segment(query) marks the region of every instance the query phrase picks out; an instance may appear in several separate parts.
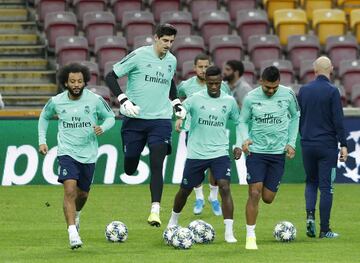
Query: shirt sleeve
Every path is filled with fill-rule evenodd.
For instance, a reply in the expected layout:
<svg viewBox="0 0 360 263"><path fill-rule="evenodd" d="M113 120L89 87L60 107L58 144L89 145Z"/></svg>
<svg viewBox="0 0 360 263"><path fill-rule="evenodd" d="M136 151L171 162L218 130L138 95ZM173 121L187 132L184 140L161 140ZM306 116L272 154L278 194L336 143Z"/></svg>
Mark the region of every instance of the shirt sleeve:
<svg viewBox="0 0 360 263"><path fill-rule="evenodd" d="M115 114L105 100L101 97L100 96L97 105L97 112L99 119L103 119L104 121L100 126L104 132L108 130L114 126L115 122Z"/></svg>
<svg viewBox="0 0 360 263"><path fill-rule="evenodd" d="M122 76L126 75L136 67L137 52L136 50L130 53L120 61L115 64L114 63L113 70L118 77L122 77Z"/></svg>
<svg viewBox="0 0 360 263"><path fill-rule="evenodd" d="M242 142L243 142L248 139L249 139L249 124L252 116L251 115L251 102L249 96L244 97L244 101L243 105L241 109L239 120L239 130Z"/></svg>
<svg viewBox="0 0 360 263"><path fill-rule="evenodd" d="M53 99L51 98L44 107L40 115L38 125L38 135L39 145L44 144L46 144L46 135L48 127L49 121L56 113L55 108L55 104L53 103Z"/></svg>
<svg viewBox="0 0 360 263"><path fill-rule="evenodd" d="M299 129L300 110L299 107L294 91L290 91L290 102L289 107L290 119L288 133L288 140L287 144L294 148L295 150L296 144L296 140Z"/></svg>
<svg viewBox="0 0 360 263"><path fill-rule="evenodd" d="M185 99L182 103L182 105L189 114L191 114L191 103L194 97L195 96L191 96L190 98Z"/></svg>
<svg viewBox="0 0 360 263"><path fill-rule="evenodd" d="M331 108L333 119L333 123L336 131L337 137L341 147L347 147L347 143L345 135L345 131L343 121L344 117L343 110L341 102L340 94L337 88L333 93L331 99Z"/></svg>

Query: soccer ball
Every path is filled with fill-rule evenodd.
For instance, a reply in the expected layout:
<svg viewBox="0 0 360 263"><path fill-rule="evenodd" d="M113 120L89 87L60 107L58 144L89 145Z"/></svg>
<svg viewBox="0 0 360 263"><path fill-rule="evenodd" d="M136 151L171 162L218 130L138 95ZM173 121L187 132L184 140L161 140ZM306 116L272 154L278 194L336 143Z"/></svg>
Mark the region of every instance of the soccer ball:
<svg viewBox="0 0 360 263"><path fill-rule="evenodd" d="M274 229L273 235L277 241L285 242L289 242L293 241L296 237L296 229L294 225L290 222L286 221L282 221L277 224L276 225Z"/></svg>
<svg viewBox="0 0 360 263"><path fill-rule="evenodd" d="M172 244L174 248L183 249L188 249L192 246L194 241L192 231L187 228L179 227L174 233L171 240L171 244Z"/></svg>
<svg viewBox="0 0 360 263"><path fill-rule="evenodd" d="M163 238L165 242L165 244L170 245L172 245L172 242L171 241L174 234L176 230L178 230L180 227L176 225L174 226L173 226L166 228L164 232L163 233Z"/></svg>
<svg viewBox="0 0 360 263"><path fill-rule="evenodd" d="M213 241L215 237L215 232L213 227L209 224L202 220L195 220L191 222L188 227L192 232L194 236L194 239L195 243L209 243Z"/></svg>
<svg viewBox="0 0 360 263"><path fill-rule="evenodd" d="M125 242L128 237L128 230L127 226L123 223L119 221L113 221L107 225L105 229L105 236L108 241L115 242Z"/></svg>

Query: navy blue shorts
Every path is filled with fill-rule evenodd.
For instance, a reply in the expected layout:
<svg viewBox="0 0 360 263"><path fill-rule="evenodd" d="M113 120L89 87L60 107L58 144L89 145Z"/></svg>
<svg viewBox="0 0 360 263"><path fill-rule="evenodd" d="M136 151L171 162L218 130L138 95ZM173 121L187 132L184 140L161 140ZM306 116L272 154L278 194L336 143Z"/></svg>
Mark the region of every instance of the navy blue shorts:
<svg viewBox="0 0 360 263"><path fill-rule="evenodd" d="M247 183L250 184L262 182L264 186L273 192L277 192L280 185L281 180L284 173L285 159L285 154L268 154L256 153L252 153L246 157L247 177Z"/></svg>
<svg viewBox="0 0 360 263"><path fill-rule="evenodd" d="M139 157L147 142L149 149L152 145L161 144L168 144L168 156L171 152L171 144L172 122L170 119L158 119L152 120L138 119L125 117L123 120L121 132L122 137L123 149L124 153L126 157Z"/></svg>
<svg viewBox="0 0 360 263"><path fill-rule="evenodd" d="M84 164L77 161L69 156L65 155L63 156L58 156L59 171L58 178L58 182L62 183L66 180L73 179L77 181L77 185L82 191L89 192L90 190L90 186L92 182L95 169L95 163L89 163Z"/></svg>
<svg viewBox="0 0 360 263"><path fill-rule="evenodd" d="M181 187L185 189L191 189L199 185L203 182L204 178L205 172L209 167L213 173L213 177L217 180L223 179L227 180L231 180L231 164L229 156L222 156L217 158L209 159L186 159Z"/></svg>

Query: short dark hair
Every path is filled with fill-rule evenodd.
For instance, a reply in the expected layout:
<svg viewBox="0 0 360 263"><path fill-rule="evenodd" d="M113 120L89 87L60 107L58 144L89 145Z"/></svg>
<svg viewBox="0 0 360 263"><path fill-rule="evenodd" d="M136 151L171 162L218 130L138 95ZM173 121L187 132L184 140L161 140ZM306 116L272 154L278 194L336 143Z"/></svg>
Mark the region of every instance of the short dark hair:
<svg viewBox="0 0 360 263"><path fill-rule="evenodd" d="M201 53L197 55L194 60L194 65L196 65L199 60L209 60L207 61L211 62L210 56L206 55L208 54Z"/></svg>
<svg viewBox="0 0 360 263"><path fill-rule="evenodd" d="M156 34L158 38L160 38L166 35L167 36L172 36L172 35L176 36L177 32L177 30L173 25L166 23L164 24L160 24L156 27L155 32L155 36Z"/></svg>
<svg viewBox="0 0 360 263"><path fill-rule="evenodd" d="M280 73L278 68L274 66L269 66L264 69L261 76L261 79L264 81L274 82L280 80Z"/></svg>
<svg viewBox="0 0 360 263"><path fill-rule="evenodd" d="M77 63L71 63L66 65L61 68L60 69L58 73L58 80L63 89L66 88L64 84L68 81L69 75L71 73L77 73L81 72L82 73L85 85L87 85L87 82L90 81L91 77L90 71L89 68L81 64Z"/></svg>
<svg viewBox="0 0 360 263"><path fill-rule="evenodd" d="M226 62L226 65L230 66L230 68L234 71L238 71L239 73L240 78L243 75L244 71L244 67L243 63L239 60L230 60Z"/></svg>
<svg viewBox="0 0 360 263"><path fill-rule="evenodd" d="M212 66L208 67L205 74L207 75L205 76L214 76L221 75L221 69L219 67L215 66Z"/></svg>

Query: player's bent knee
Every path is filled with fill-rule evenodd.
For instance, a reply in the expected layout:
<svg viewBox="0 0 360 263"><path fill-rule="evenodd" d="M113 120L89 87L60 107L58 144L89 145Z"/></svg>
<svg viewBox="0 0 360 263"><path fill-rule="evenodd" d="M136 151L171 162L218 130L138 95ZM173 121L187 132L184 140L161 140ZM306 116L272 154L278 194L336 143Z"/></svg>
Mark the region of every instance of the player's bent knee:
<svg viewBox="0 0 360 263"><path fill-rule="evenodd" d="M264 203L269 204L271 204L273 202L274 198L266 198L262 197L264 198L262 199Z"/></svg>

